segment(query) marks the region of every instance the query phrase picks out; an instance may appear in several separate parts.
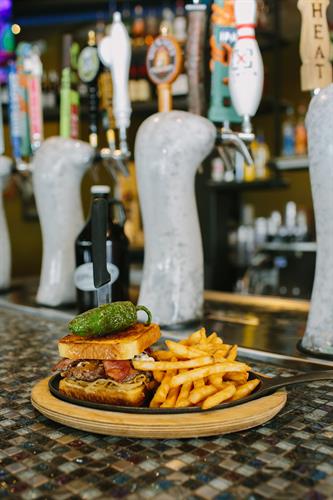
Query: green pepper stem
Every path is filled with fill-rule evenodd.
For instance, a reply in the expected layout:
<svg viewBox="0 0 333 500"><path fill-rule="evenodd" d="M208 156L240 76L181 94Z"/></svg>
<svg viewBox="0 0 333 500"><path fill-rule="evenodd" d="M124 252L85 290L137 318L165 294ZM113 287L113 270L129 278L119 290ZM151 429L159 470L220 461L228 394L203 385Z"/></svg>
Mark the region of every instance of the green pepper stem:
<svg viewBox="0 0 333 500"><path fill-rule="evenodd" d="M148 317L146 322L144 323L147 325L151 324L152 320L152 315L150 311L147 307L139 305L137 306L136 307L136 311L138 311L142 310L146 313Z"/></svg>

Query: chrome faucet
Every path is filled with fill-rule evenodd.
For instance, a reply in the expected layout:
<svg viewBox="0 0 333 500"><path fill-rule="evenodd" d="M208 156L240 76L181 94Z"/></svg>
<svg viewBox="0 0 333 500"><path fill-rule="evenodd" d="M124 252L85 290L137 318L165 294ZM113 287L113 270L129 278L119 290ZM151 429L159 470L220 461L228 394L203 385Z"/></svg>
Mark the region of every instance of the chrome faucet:
<svg viewBox="0 0 333 500"><path fill-rule="evenodd" d="M239 132L235 132L228 128L224 127L217 131L217 145L228 147L232 146L234 148L241 153L245 160L247 164L252 165L253 163L253 159L247 147L246 143L251 143L255 137L253 133Z"/></svg>

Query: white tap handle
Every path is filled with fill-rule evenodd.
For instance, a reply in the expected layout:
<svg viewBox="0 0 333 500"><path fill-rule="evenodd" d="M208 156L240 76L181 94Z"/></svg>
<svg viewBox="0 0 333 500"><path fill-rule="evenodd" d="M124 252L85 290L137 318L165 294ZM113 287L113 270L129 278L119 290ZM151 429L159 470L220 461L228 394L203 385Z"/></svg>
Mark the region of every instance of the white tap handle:
<svg viewBox="0 0 333 500"><path fill-rule="evenodd" d="M256 9L256 0L235 0L235 16L238 38L234 47L231 62L229 73L229 80L230 92L233 104L238 114L248 118L255 115L258 108L262 96L264 71L262 58L258 44L255 37Z"/></svg>
<svg viewBox="0 0 333 500"><path fill-rule="evenodd" d="M252 28L254 28L256 24L257 11L257 7L256 0L235 0L234 8L236 25L237 29L241 25L253 25Z"/></svg>
<svg viewBox="0 0 333 500"><path fill-rule="evenodd" d="M115 12L113 16L113 22L110 31L110 35L103 38L98 47L99 56L103 64L111 69L113 84L113 111L117 128L121 130L129 127L130 123L131 108L128 88L129 70L131 55L131 48L130 39L125 26L121 20L121 13Z"/></svg>

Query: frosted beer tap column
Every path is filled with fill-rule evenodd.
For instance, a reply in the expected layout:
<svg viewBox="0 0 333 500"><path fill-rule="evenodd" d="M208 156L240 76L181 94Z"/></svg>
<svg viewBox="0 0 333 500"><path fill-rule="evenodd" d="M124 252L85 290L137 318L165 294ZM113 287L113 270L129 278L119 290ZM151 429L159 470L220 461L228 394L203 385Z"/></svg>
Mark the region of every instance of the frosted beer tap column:
<svg viewBox="0 0 333 500"><path fill-rule="evenodd" d="M330 44L326 13L329 0L319 0L311 2L299 0L298 6L302 14L302 25L300 51L302 60L301 75L302 90L309 90L322 89L311 101L306 119L309 155L309 168L314 210L316 227L317 250L315 275L309 315L305 333L301 343L304 348L313 353L333 355L333 195L333 152L332 147L333 103L332 67L329 61L329 50Z"/></svg>
<svg viewBox="0 0 333 500"><path fill-rule="evenodd" d="M158 113L144 121L137 134L135 148L135 160L145 236L145 250L143 278L140 290L139 303L144 303L153 313L155 321L163 325L169 325L202 318L203 296L203 251L194 190L194 176L201 162L210 152L214 144L216 133L214 125L203 117L180 111L172 111L167 113Z"/></svg>
<svg viewBox="0 0 333 500"><path fill-rule="evenodd" d="M302 341L303 347L315 352L333 354L333 195L333 151L331 145L331 137L333 125L333 85L331 84L312 99L306 119L306 124L308 133L309 165L313 202L315 215L317 248L315 278L312 293L310 309L305 335Z"/></svg>
<svg viewBox="0 0 333 500"><path fill-rule="evenodd" d="M243 132L248 133L252 132L251 118L255 115L259 106L262 95L263 87L263 63L258 44L255 37L256 15L257 6L255 0L235 0L235 17L237 29L237 40L233 50L229 75L230 81L230 92L233 104L237 112L243 119Z"/></svg>
<svg viewBox="0 0 333 500"><path fill-rule="evenodd" d="M6 187L11 171L12 160L5 156L0 156L0 257L0 290L5 290L10 286L11 264L11 252L9 236L3 203L3 192Z"/></svg>
<svg viewBox="0 0 333 500"><path fill-rule="evenodd" d="M33 182L36 201L41 226L43 241L43 253L41 275L36 302L54 307L64 304L75 302L74 271L75 267L75 258L74 251L76 238L82 228L84 222L81 201L80 188L82 176L89 167L94 155L94 149L88 144L81 141L59 137L53 137L44 141L34 156L32 164L33 168Z"/></svg>

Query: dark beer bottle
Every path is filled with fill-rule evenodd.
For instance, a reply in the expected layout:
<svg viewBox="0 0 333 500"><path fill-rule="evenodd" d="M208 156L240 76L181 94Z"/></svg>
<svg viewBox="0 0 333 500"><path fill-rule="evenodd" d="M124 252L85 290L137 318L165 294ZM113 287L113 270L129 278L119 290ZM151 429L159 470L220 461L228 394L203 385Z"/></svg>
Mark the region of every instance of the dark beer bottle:
<svg viewBox="0 0 333 500"><path fill-rule="evenodd" d="M107 235L107 266L111 276L112 292L112 301L120 301L128 299L129 276L129 242L124 232L124 226L126 218L124 208L120 201L113 199L109 199L110 190L109 186L99 185L91 186L92 199L97 198L106 198L109 202L109 211ZM92 248L91 219L91 213L86 223L76 240L75 248L76 260L76 267L74 278L77 294L77 301L79 312L83 312L92 308L97 307L97 296L93 281Z"/></svg>

